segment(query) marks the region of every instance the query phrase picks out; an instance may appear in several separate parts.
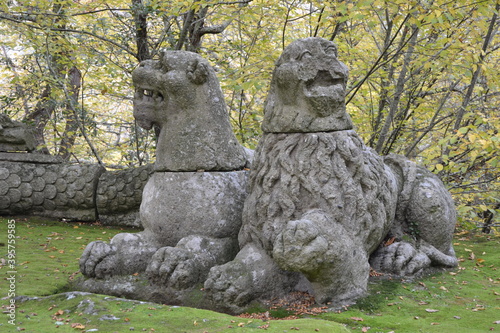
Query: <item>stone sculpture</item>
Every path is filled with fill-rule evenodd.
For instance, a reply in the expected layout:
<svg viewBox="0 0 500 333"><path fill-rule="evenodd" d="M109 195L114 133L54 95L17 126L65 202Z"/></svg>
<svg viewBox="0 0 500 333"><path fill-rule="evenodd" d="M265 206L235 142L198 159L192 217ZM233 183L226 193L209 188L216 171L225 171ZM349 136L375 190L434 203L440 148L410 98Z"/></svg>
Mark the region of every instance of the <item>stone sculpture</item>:
<svg viewBox="0 0 500 333"><path fill-rule="evenodd" d="M249 178L249 194L245 202L243 213L243 224L239 234L240 251L233 261L212 268L204 285L208 297L226 311L241 312L251 301L282 295L292 290L308 291L321 303L332 302L335 306L349 303L366 292L371 263L375 269L399 275L415 274L432 265L450 267L457 264L451 242L456 218L452 199L439 179L433 174L400 156L381 157L365 145L355 132L345 108L345 94L348 70L338 59L335 43L319 38L308 38L295 41L286 48L277 63L274 71L262 126L264 134L257 148ZM380 245L389 237L395 242L388 246Z"/></svg>
<svg viewBox="0 0 500 333"><path fill-rule="evenodd" d="M33 161L25 161L20 162L0 160L0 215L30 214L56 218L63 218L81 221L95 221L97 217L94 199L95 189L100 175L105 171L100 165L75 165L59 163L38 163L34 160L44 155L34 154Z"/></svg>
<svg viewBox="0 0 500 333"><path fill-rule="evenodd" d="M33 133L28 126L20 122L11 120L8 116L4 114L0 114L0 152L30 151L33 151L35 148L35 143Z"/></svg>
<svg viewBox="0 0 500 333"><path fill-rule="evenodd" d="M100 177L95 192L95 201L97 217L102 224L107 225L135 227L142 227L139 215L139 208L142 201L142 193L145 186L153 171L153 164L148 164L143 166L113 171L104 172Z"/></svg>
<svg viewBox="0 0 500 333"><path fill-rule="evenodd" d="M109 243L93 242L88 245L80 259L80 267L83 274L93 280L93 285L86 289L96 291L111 278L136 273L145 273L153 284L160 286L162 295L171 295L170 302L182 297L182 292L204 282L210 268L231 260L238 251L237 235L241 225L241 213L246 193L247 171L243 170L248 162L248 153L237 141L231 129L224 99L213 68L199 54L183 51L169 51L162 54L159 60L144 60L132 74L135 88L134 103L134 116L142 127L149 129L153 127L160 128L154 172L145 186L139 215L145 231L133 234L126 233L115 236Z"/></svg>
<svg viewBox="0 0 500 333"><path fill-rule="evenodd" d="M123 170L107 172L104 167L97 164L72 163L62 161L59 157L33 152L34 146L33 131L29 126L17 121L12 120L4 114L0 114L0 215L7 215L26 214L80 221L94 221L98 220L105 225L116 225L140 227L140 221L137 214L142 200L142 191L153 170L152 164L140 167Z"/></svg>

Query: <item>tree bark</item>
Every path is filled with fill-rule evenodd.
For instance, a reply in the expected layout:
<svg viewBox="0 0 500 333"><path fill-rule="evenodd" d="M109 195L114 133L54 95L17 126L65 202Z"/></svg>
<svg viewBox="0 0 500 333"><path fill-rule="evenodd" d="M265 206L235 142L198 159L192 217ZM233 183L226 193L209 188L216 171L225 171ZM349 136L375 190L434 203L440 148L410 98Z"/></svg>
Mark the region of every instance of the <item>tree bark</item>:
<svg viewBox="0 0 500 333"><path fill-rule="evenodd" d="M496 26L497 17L498 17L497 13L500 9L500 3L496 3L496 10L493 15L486 35L483 44L477 65L477 67L474 73L469 86L463 100L461 105L457 112L457 117L453 129L458 130L462 125L462 121L471 98L472 94L481 72L481 66L484 60L485 55L493 36L495 35L494 31L499 29Z"/></svg>
<svg viewBox="0 0 500 333"><path fill-rule="evenodd" d="M71 155L71 151L76 139L78 128L78 118L76 106L78 105L78 98L81 86L81 72L77 68L73 66L68 73L69 85L70 88L66 97L69 100L66 104L66 123L65 128L59 149L59 156L64 160L69 160Z"/></svg>
<svg viewBox="0 0 500 333"><path fill-rule="evenodd" d="M132 14L134 18L135 26L135 30L137 51L136 58L140 61L146 60L151 58L148 42L147 11L146 13L144 9L144 5L141 0L132 0Z"/></svg>
<svg viewBox="0 0 500 333"><path fill-rule="evenodd" d="M386 118L383 126L381 130L379 138L375 149L378 153L382 152L390 128L393 122L394 117L398 109L401 96L404 90L405 84L407 79L406 77L411 58L413 55L413 51L416 44L419 29L415 25L412 29L412 34L410 38L408 49L405 55L402 66L401 71L399 75L394 96L390 104L389 112Z"/></svg>

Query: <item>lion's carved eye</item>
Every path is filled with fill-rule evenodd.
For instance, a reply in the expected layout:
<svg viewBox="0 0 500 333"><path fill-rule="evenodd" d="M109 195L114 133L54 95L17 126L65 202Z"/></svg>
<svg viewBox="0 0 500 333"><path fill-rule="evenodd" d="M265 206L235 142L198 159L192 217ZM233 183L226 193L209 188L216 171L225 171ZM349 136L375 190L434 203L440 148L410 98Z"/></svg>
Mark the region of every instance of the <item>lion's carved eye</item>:
<svg viewBox="0 0 500 333"><path fill-rule="evenodd" d="M306 50L302 52L297 59L299 61L309 58L313 57L312 56L312 53L308 50Z"/></svg>
<svg viewBox="0 0 500 333"><path fill-rule="evenodd" d="M325 49L325 54L329 55L336 56L336 48L332 46L330 46Z"/></svg>

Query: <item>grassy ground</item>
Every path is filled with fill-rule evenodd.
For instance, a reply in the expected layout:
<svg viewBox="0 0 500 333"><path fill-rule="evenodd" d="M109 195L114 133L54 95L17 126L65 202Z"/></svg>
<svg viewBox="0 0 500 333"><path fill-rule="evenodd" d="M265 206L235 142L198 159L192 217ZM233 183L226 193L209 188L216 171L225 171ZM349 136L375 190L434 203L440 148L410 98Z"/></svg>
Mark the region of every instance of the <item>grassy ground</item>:
<svg viewBox="0 0 500 333"><path fill-rule="evenodd" d="M122 300L101 295L83 295L59 294L68 290L68 281L78 276L78 259L86 245L93 240L107 240L125 230L94 225L62 222L36 218L25 218L15 217L16 295L38 296L37 299L17 303L15 326L8 323L9 282L8 241L8 218L0 219L0 286L4 318L0 317L0 332L12 332L23 330L27 332L118 332L131 331L164 332L249 332L265 330L269 332L292 332L298 329L303 332L424 332L473 332L500 331L500 237L466 234L456 235L455 248L460 259L460 267L450 272L439 273L414 282L386 280L377 281L370 284L370 296L360 300L358 304L340 313L323 313L317 316L289 321L263 321L259 319L247 319L203 310Z"/></svg>

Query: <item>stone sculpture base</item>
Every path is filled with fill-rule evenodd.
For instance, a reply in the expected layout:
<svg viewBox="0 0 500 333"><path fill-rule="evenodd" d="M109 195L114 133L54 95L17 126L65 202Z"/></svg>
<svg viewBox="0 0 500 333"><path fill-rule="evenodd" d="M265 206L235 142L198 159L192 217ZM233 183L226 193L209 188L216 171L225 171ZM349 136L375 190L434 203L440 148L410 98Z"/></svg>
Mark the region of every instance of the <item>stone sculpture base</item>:
<svg viewBox="0 0 500 333"><path fill-rule="evenodd" d="M72 290L102 294L135 300L155 302L160 304L179 305L216 311L220 311L220 309L208 300L201 284L189 289L179 291L171 288L153 284L150 283L145 273L136 275L118 276L109 278L104 280L92 278L88 279L84 278L77 279L72 286Z"/></svg>

